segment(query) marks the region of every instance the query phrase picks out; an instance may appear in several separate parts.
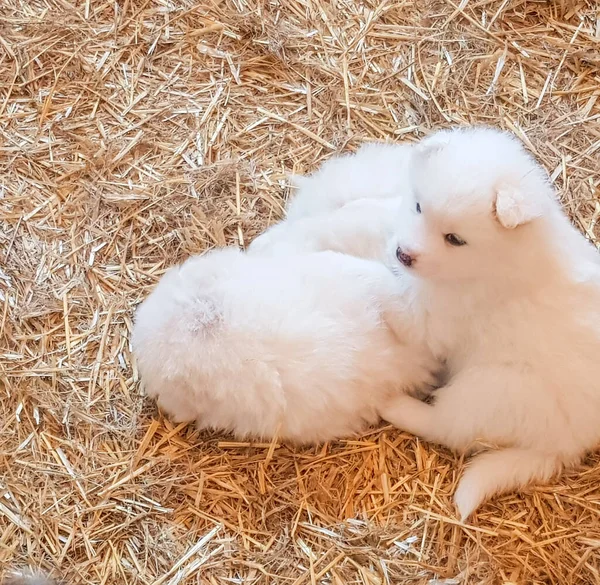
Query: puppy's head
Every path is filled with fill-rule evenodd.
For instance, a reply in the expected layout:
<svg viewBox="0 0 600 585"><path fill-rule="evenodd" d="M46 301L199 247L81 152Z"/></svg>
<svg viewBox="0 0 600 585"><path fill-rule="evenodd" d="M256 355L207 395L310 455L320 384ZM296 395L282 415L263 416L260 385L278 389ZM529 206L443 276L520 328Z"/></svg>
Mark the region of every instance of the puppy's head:
<svg viewBox="0 0 600 585"><path fill-rule="evenodd" d="M527 230L548 212L553 200L553 191L543 170L523 148L520 142L510 135L491 128L478 127L439 132L424 140L415 150L411 166L412 189L414 196L410 212L404 215L392 244L396 262L420 277L433 280L453 281L472 278L499 277L514 265L515 255L526 253L523 249L524 239L531 239Z"/></svg>

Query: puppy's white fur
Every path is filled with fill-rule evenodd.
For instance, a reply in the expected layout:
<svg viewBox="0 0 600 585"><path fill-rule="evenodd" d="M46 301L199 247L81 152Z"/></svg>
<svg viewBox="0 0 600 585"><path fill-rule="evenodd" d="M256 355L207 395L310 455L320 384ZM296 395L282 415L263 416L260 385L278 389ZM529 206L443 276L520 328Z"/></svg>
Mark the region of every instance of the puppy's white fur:
<svg viewBox="0 0 600 585"><path fill-rule="evenodd" d="M386 259L386 246L397 225L397 216L400 212L409 187L408 166L413 146L406 144L369 143L360 147L355 154L333 157L312 175L293 179L299 189L288 207L286 218L270 228L253 241L248 250L251 254L280 255L292 253L304 253L327 250L336 251L363 258L382 260Z"/></svg>
<svg viewBox="0 0 600 585"><path fill-rule="evenodd" d="M407 189L410 154L413 148L411 144L368 143L361 146L356 153L333 157L326 162L311 176L296 176L292 179L298 191L288 205L286 217L289 221L295 221L300 218L312 217L336 210L353 201L366 198L377 199L395 198L402 195Z"/></svg>
<svg viewBox="0 0 600 585"><path fill-rule="evenodd" d="M349 435L378 420L377 409L388 395L433 383L431 357L412 334L411 323L403 320L396 293L398 281L384 265L332 252L281 257L248 256L234 249L222 249L194 258L168 271L137 313L132 343L146 393L158 399L159 405L177 421L197 421L199 426L232 431L237 437L280 438L303 443L323 441Z"/></svg>
<svg viewBox="0 0 600 585"><path fill-rule="evenodd" d="M598 253L570 224L556 200L545 173L515 138L491 129L479 128L440 132L423 142L413 159L412 176L415 198L413 215L406 216L393 243L414 259L410 268L398 268L412 293L411 305L435 354L448 364L449 384L437 390L433 406L407 396L396 397L382 413L383 418L408 431L456 450L468 450L483 442L495 444L500 448L475 457L460 481L455 497L461 517L467 518L483 500L494 494L519 488L533 481L546 481L566 465L573 465L600 442L600 272ZM467 244L452 247L444 235L457 234Z"/></svg>
<svg viewBox="0 0 600 585"><path fill-rule="evenodd" d="M374 199L368 198L352 201L327 213L298 218L294 221L286 220L277 223L253 241L248 249L248 254L254 254L276 256L323 251L335 251L362 258L384 261L387 259L387 245L397 226L399 216L405 203L403 198L394 198ZM318 185L318 178L309 180Z"/></svg>

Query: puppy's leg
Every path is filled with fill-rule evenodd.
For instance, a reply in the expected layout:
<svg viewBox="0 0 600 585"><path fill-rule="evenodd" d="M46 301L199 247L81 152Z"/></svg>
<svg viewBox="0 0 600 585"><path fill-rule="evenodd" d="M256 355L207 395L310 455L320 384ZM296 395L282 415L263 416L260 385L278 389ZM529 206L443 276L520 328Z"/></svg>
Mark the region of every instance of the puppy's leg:
<svg viewBox="0 0 600 585"><path fill-rule="evenodd" d="M460 517L464 520L489 496L519 488L532 481L546 481L559 470L565 460L576 461L581 453L565 451L565 446L551 437L557 437L559 417L553 411L554 406L543 395L544 384L534 382L535 378L519 369L506 366L471 368L437 391L437 399L432 407L407 396L397 396L379 411L382 418L403 429L429 440L459 451L470 450L486 442L508 448L490 451L474 458L460 482L455 497ZM535 393L534 388L542 388L542 393Z"/></svg>
<svg viewBox="0 0 600 585"><path fill-rule="evenodd" d="M465 426L455 422L456 418L454 410L443 406L437 401L432 405L428 404L408 395L397 395L378 411L381 417L395 426L428 441L437 443L458 451L466 451L477 438L470 426ZM447 392L447 388L437 389L437 393Z"/></svg>
<svg viewBox="0 0 600 585"><path fill-rule="evenodd" d="M451 383L436 390L434 403L430 405L406 395L394 396L379 412L381 417L401 429L416 435L428 441L435 442L454 450L463 452L470 451L482 441L494 441L498 436L497 428L498 420L491 424L489 420L500 414L506 416L506 412L498 413L493 388L488 384L485 390L482 389L482 377L491 378L485 371L473 371L455 378ZM503 424L511 425L505 418Z"/></svg>

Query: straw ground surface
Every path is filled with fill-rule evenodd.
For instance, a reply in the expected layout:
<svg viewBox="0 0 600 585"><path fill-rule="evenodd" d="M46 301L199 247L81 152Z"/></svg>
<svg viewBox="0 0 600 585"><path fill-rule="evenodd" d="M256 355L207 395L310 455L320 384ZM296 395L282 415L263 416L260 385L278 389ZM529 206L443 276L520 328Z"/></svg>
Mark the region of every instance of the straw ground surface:
<svg viewBox="0 0 600 585"><path fill-rule="evenodd" d="M287 195L286 172L310 172L335 152L353 149L364 140L415 140L435 128L461 123L489 123L515 131L547 167L576 226L593 240L600 236L598 199L600 18L596 4L584 1L462 0L363 0L3 0L0 4L0 374L0 574L11 568L41 567L76 583L345 584L600 584L600 460L597 454L553 484L502 497L484 506L467 527L458 524L450 498L464 463L452 454L387 427L354 439L303 450L283 445L246 445L165 421L141 394L129 344L133 311L169 265L215 245L245 244L280 216Z"/></svg>

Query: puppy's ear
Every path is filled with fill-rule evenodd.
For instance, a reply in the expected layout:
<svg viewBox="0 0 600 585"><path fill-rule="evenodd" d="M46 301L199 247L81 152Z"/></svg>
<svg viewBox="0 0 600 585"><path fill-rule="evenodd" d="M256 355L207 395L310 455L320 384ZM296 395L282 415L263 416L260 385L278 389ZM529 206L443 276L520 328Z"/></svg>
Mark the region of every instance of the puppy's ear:
<svg viewBox="0 0 600 585"><path fill-rule="evenodd" d="M505 228L512 229L529 222L541 216L543 213L542 205L538 197L523 190L511 185L501 185L496 190L496 198L494 204L494 214L499 223Z"/></svg>

